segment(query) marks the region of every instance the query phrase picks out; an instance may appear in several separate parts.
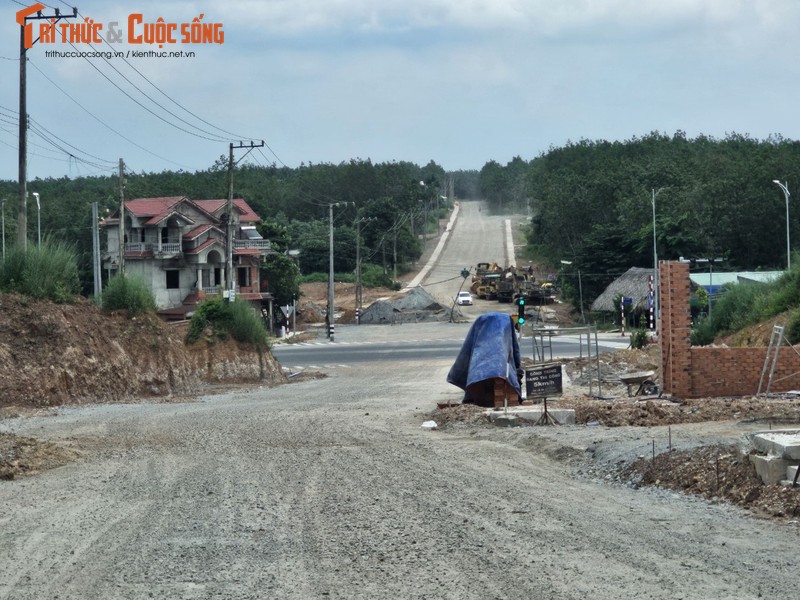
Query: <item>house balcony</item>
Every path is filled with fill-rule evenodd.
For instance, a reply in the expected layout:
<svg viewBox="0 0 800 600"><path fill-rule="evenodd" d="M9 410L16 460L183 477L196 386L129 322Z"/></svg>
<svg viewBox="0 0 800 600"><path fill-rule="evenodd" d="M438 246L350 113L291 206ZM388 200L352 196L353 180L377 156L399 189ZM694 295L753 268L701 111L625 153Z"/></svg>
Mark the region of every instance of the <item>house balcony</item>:
<svg viewBox="0 0 800 600"><path fill-rule="evenodd" d="M166 243L156 244L148 242L140 242L136 243L125 243L125 255L154 256L160 258L171 257L182 253L182 247L181 243Z"/></svg>
<svg viewBox="0 0 800 600"><path fill-rule="evenodd" d="M250 239L248 240L234 240L233 245L235 250L248 249L255 249L263 251L271 251L271 244L270 240L262 239Z"/></svg>

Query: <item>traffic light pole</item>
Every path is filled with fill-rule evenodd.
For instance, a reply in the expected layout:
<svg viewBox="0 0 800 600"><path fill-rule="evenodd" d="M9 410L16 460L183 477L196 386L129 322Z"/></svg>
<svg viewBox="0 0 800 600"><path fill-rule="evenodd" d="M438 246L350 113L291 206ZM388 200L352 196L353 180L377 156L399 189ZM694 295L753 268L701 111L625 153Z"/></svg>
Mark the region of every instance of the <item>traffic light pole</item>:
<svg viewBox="0 0 800 600"><path fill-rule="evenodd" d="M460 274L463 279L458 291L456 295L453 300L453 303L451 309L450 318L449 322L453 324L454 311L458 297L463 288L463 286L470 274L470 268L463 268Z"/></svg>

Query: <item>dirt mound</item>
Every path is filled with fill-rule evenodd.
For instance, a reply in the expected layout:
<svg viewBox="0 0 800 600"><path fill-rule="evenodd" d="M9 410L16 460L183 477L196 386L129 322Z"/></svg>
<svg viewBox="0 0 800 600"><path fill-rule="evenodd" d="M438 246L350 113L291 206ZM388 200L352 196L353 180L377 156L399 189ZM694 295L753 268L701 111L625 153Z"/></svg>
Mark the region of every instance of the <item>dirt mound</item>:
<svg viewBox="0 0 800 600"><path fill-rule="evenodd" d="M685 451L675 451L661 454L652 459L640 459L625 468L623 473L631 482L645 486L656 486L702 497L711 501L724 501L745 507L759 514L772 517L800 517L800 493L781 485L763 485L749 459L734 445L712 445Z"/></svg>
<svg viewBox="0 0 800 600"><path fill-rule="evenodd" d="M406 294L391 300L374 302L365 310L361 318L361 324L384 324L447 321L451 320L451 308L444 306L429 294L423 287L420 286L412 289ZM452 310L452 319L463 319L462 313L456 308Z"/></svg>
<svg viewBox="0 0 800 600"><path fill-rule="evenodd" d="M301 293L297 308L297 320L298 330L310 325L317 325L324 322L327 304L328 284L323 282L301 284L300 289ZM334 286L334 301L337 323L355 323L356 293L355 284L336 282ZM379 299L397 296L397 292L387 288L372 288L362 287L362 305L367 306Z"/></svg>
<svg viewBox="0 0 800 600"><path fill-rule="evenodd" d="M0 296L0 406L55 406L67 404L121 402L144 397L167 397L194 392L204 383L257 381L276 382L285 380L280 367L269 352L261 355L251 348L241 347L233 341L204 340L188 347L184 344L184 330L168 325L151 315L132 318L123 313L107 314L86 299L78 298L72 304L58 304L7 294Z"/></svg>
<svg viewBox="0 0 800 600"><path fill-rule="evenodd" d="M716 345L725 345L731 347L767 347L769 344L774 325L786 325L790 322L793 311L787 311L768 320L751 326L746 327L736 332L718 337L714 342Z"/></svg>

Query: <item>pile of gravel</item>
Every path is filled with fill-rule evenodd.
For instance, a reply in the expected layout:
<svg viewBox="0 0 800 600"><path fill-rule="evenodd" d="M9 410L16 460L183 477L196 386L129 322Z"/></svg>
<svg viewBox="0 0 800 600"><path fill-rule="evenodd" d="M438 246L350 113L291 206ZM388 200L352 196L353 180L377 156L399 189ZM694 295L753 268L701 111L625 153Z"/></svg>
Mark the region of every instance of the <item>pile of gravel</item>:
<svg viewBox="0 0 800 600"><path fill-rule="evenodd" d="M434 298L422 287L416 287L400 298L389 301L377 301L371 304L361 315L361 324L392 324L443 321L449 321L451 317L451 307L445 306L440 303ZM452 312L453 320L459 320L464 319L457 307Z"/></svg>

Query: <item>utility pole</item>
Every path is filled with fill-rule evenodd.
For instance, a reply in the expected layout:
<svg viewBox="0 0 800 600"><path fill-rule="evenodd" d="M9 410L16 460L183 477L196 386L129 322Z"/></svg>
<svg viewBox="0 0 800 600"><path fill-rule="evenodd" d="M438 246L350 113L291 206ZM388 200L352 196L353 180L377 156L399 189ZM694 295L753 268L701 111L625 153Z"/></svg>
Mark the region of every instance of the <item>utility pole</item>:
<svg viewBox="0 0 800 600"><path fill-rule="evenodd" d="M119 160L119 187L120 199L119 222L119 253L118 274L124 277L125 261L125 198L124 194L125 186L124 170L125 166L122 157Z"/></svg>
<svg viewBox="0 0 800 600"><path fill-rule="evenodd" d="M229 144L228 179L228 190L226 206L226 286L229 301L235 300L235 280L233 270L233 257L234 245L235 225L233 213L233 173L235 164L233 158L233 153L234 149L243 149L247 147L248 151L242 158L255 148L265 147L263 139L258 145L251 141L249 144L244 144L240 141L236 146L233 142Z"/></svg>
<svg viewBox="0 0 800 600"><path fill-rule="evenodd" d="M333 242L334 238L333 219L333 206L345 206L355 203L349 202L340 202L338 203L332 203L328 205L329 209L329 269L327 307L328 337L332 343L334 340L335 319L334 310L334 249Z"/></svg>
<svg viewBox="0 0 800 600"><path fill-rule="evenodd" d="M94 301L99 304L102 291L101 276L100 254L99 231L99 215L98 202L92 203L92 244L93 252L92 257L94 288Z"/></svg>
<svg viewBox="0 0 800 600"><path fill-rule="evenodd" d="M362 306L362 294L361 271L361 262L360 253L361 239L360 232L362 223L372 222L378 219L375 217L363 217L356 220L356 230L357 234L356 239L356 287L355 291L356 297L356 308L359 312L359 316Z"/></svg>
<svg viewBox="0 0 800 600"><path fill-rule="evenodd" d="M48 20L53 28L56 22L64 18L77 18L77 8L73 8L73 15L62 15L59 9L55 8L55 15L43 15L42 11L47 7L39 2L29 7L24 8L16 13L16 20L20 27L20 67L19 90L18 177L19 194L17 224L17 244L24 250L27 246L27 131L28 127L26 77L27 50L33 46L38 39L33 39L32 25L27 25L28 20Z"/></svg>

